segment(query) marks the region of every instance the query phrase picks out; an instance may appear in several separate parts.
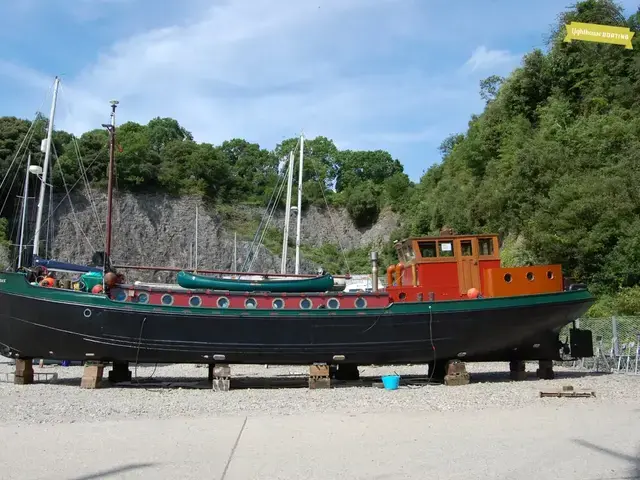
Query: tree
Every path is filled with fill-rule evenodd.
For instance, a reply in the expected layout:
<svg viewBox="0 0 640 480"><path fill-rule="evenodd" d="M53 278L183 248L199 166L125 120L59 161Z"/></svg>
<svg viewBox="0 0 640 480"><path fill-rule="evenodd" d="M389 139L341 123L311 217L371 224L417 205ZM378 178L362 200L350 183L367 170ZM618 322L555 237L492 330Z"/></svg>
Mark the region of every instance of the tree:
<svg viewBox="0 0 640 480"><path fill-rule="evenodd" d="M483 100L487 103L495 99L498 93L500 86L504 80L504 78L497 75L493 75L480 81L480 95Z"/></svg>

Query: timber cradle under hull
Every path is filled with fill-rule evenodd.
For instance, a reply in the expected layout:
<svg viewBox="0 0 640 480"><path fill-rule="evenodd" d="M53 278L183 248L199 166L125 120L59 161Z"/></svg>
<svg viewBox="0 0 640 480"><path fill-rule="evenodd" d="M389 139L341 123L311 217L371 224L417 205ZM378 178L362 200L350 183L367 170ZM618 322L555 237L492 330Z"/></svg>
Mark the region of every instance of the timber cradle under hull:
<svg viewBox="0 0 640 480"><path fill-rule="evenodd" d="M27 294L0 289L0 350L3 355L64 360L94 360L151 363L253 363L283 364L338 363L373 364L424 363L435 360L457 358L478 361L547 331L557 329L577 318L589 308L593 300L586 290L514 299L485 299L474 301L404 303L370 311L333 312L323 311L219 311L196 312L192 309L156 307L124 306L103 296L61 290L57 299L37 297L36 287L27 286Z"/></svg>

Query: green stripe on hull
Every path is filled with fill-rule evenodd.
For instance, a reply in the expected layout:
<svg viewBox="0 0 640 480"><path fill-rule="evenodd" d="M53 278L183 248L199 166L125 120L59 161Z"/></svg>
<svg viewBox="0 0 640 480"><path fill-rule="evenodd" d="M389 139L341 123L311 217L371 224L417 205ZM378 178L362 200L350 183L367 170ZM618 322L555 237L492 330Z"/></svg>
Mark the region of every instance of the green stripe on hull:
<svg viewBox="0 0 640 480"><path fill-rule="evenodd" d="M349 309L297 309L274 311L270 309L251 309L191 307L164 305L135 304L115 301L102 294L94 294L71 290L33 286L27 282L24 274L2 272L0 276L0 292L32 298L78 305L108 308L114 308L131 311L162 313L177 315L202 314L238 316L240 314L252 316L263 316L266 310L276 315L288 315L292 313L318 317L352 315L355 310L365 315L394 314L420 314L458 312L475 312L494 309L549 305L576 302L594 303L594 297L586 290L567 291L563 292L470 300L451 300L431 302L412 302L394 303L385 308Z"/></svg>

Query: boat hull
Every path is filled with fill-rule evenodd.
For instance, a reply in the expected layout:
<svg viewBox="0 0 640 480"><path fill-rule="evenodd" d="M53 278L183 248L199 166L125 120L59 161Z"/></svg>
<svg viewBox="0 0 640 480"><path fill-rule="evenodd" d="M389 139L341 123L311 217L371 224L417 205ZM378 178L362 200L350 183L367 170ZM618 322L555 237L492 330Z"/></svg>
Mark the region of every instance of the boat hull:
<svg viewBox="0 0 640 480"><path fill-rule="evenodd" d="M280 364L340 363L371 364L423 363L442 359L459 358L478 361L550 330L558 329L583 314L594 300L587 291L579 291L511 298L440 302L398 303L388 307L363 311L354 309L337 310L285 311L229 309L195 309L147 305L125 305L113 301L102 295L30 286L22 278L7 280L12 274L0 274L0 354L12 356L69 360L95 360L152 363L257 363Z"/></svg>

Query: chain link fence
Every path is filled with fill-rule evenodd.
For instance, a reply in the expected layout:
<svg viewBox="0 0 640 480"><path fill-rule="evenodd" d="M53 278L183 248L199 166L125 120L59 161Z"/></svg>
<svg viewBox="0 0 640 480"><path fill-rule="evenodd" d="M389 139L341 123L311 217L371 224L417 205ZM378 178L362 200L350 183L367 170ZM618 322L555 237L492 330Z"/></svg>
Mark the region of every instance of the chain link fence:
<svg viewBox="0 0 640 480"><path fill-rule="evenodd" d="M564 363L568 366L594 371L640 375L640 317L607 317L603 318L583 318L576 321L576 328L592 330L594 357ZM560 340L568 339L570 324L561 331Z"/></svg>

